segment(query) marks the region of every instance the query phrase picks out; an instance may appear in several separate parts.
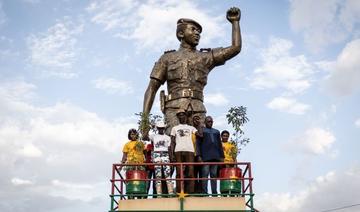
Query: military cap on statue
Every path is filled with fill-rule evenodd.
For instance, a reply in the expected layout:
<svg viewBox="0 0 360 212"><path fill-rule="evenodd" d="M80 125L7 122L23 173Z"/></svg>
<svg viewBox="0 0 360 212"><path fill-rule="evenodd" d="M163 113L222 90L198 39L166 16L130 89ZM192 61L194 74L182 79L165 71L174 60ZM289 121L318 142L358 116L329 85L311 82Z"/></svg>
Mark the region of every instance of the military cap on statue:
<svg viewBox="0 0 360 212"><path fill-rule="evenodd" d="M201 34L202 30L202 27L199 23L192 19L184 18L180 18L177 22L177 26L184 24L192 24L199 28Z"/></svg>

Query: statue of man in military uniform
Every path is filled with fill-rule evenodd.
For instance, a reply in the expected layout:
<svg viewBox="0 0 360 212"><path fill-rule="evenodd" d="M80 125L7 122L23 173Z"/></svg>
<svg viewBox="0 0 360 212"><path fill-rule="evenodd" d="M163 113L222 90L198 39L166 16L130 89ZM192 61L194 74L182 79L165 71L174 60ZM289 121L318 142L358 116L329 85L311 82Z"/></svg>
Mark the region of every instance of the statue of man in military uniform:
<svg viewBox="0 0 360 212"><path fill-rule="evenodd" d="M176 34L177 38L180 42L180 48L176 51L166 51L155 64L151 72L149 84L144 96L143 109L143 114L149 114L151 110L156 93L161 85L167 82L167 96L162 90L160 94L161 108L168 126L166 132L169 133L172 127L178 124L178 120L176 115L179 110L185 110L189 121L190 126L192 122L192 117L196 115L200 117L202 121L205 119L206 109L203 103L204 99L203 93L207 80L208 75L214 67L222 65L228 60L237 55L241 49L241 35L239 22L241 15L240 9L233 7L227 11L226 18L232 25L232 45L224 48L204 49L197 50L196 47L199 43L202 26L197 22L191 19L182 18L178 20ZM148 132L142 132L145 137Z"/></svg>

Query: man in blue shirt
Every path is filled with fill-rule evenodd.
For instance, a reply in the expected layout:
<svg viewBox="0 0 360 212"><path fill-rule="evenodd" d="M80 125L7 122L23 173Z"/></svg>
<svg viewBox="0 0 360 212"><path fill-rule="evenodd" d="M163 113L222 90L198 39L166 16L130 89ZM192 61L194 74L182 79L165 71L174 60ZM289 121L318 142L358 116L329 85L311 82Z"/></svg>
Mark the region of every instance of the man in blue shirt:
<svg viewBox="0 0 360 212"><path fill-rule="evenodd" d="M211 116L207 116L205 119L205 127L202 133L196 143L197 145L197 155L199 156L199 160L205 162L223 162L224 158L224 154L222 146L220 134L219 130L212 128L213 120ZM201 178L207 178L210 173L210 178L216 178L218 170L219 165L203 165L201 172ZM213 195L217 194L217 180L211 180L211 190ZM208 192L207 186L208 184L208 180L202 180L202 189L205 194Z"/></svg>

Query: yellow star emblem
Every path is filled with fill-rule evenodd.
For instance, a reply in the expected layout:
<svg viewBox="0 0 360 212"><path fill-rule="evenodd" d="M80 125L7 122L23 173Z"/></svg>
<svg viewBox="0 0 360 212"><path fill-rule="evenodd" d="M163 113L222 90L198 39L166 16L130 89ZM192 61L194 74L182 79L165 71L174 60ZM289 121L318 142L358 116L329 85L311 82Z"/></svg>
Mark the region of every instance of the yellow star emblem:
<svg viewBox="0 0 360 212"><path fill-rule="evenodd" d="M187 196L189 196L189 194L185 193L182 191L179 193L177 193L179 199L183 199Z"/></svg>

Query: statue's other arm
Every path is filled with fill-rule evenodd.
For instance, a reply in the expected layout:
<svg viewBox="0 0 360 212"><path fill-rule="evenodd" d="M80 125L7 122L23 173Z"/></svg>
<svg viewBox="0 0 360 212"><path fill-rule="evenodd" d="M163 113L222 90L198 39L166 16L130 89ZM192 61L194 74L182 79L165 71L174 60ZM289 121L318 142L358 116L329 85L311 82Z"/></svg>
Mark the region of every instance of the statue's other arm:
<svg viewBox="0 0 360 212"><path fill-rule="evenodd" d="M143 114L149 115L148 114L150 113L156 94L160 87L165 81L166 79L165 74L166 76L166 70L165 65L162 56L155 64L152 70L150 77L150 81L148 86L144 95L143 108ZM148 129L147 129L143 132L141 132L143 137L147 139L148 135Z"/></svg>
<svg viewBox="0 0 360 212"><path fill-rule="evenodd" d="M148 86L146 91L144 95L143 108L143 114L147 114L147 116L150 112L155 98L155 96L158 90L161 85L161 82L155 79L151 78ZM144 139L147 140L148 138L149 129L145 128L141 133Z"/></svg>
<svg viewBox="0 0 360 212"><path fill-rule="evenodd" d="M156 94L158 90L162 83L160 81L151 78L148 86L146 91L144 95L143 109L143 113L148 114L150 113L154 100Z"/></svg>
<svg viewBox="0 0 360 212"><path fill-rule="evenodd" d="M241 50L242 44L241 34L239 20L240 22L241 13L240 9L235 7L231 7L227 12L227 16L226 14L227 19L232 25L232 45L228 47L220 49L222 50L220 51L215 51L213 52L215 60L219 62L219 65L221 65L226 61L232 58L238 54Z"/></svg>

